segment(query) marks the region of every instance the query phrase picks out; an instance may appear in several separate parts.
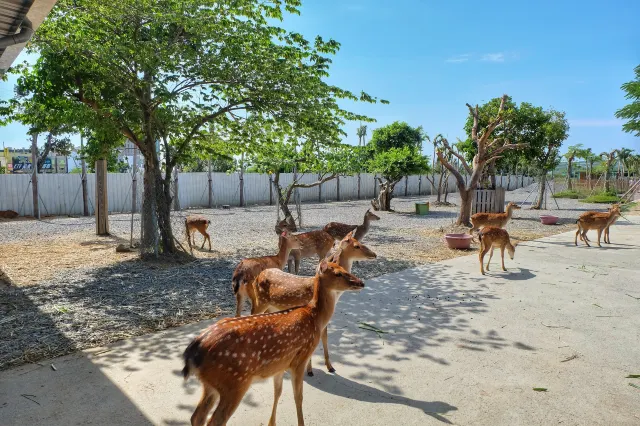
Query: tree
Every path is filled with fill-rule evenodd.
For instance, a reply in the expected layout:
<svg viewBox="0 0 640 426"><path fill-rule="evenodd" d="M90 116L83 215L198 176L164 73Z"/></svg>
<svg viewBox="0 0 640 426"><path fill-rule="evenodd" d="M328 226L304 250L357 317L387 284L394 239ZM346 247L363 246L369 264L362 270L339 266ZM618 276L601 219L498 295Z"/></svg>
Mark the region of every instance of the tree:
<svg viewBox="0 0 640 426"><path fill-rule="evenodd" d="M531 145L525 150L524 154L531 159L531 164L538 175L538 196L536 202L532 205L531 209L541 209L543 202L547 184L547 174L556 168L560 161L559 151L564 141L568 138L569 125L564 112L560 112L555 110L543 111L542 108L535 108L536 113L535 115L539 121L531 130L533 138L537 142Z"/></svg>
<svg viewBox="0 0 640 426"><path fill-rule="evenodd" d="M365 125L360 125L357 130L357 135L359 139L358 147L359 146L366 146L366 140L365 140L367 133L367 126Z"/></svg>
<svg viewBox="0 0 640 426"><path fill-rule="evenodd" d="M98 0L60 0L31 42L31 50L39 54L36 64L22 73L20 84L23 88L38 88L30 93L35 98L64 99L83 106L114 127L139 148L144 160L144 181L142 248L144 253L155 252L172 253L176 251L170 220L171 180L174 167L189 158L189 150L198 142L204 143L208 135L228 133L245 135L258 125L279 124L282 132L293 138L339 139L343 133L341 127L346 120L372 121L367 117L345 111L338 106L338 99L372 102L377 100L363 92L359 96L325 82L332 56L339 50L339 43L317 37L311 43L298 33L288 32L272 24L283 19L285 11L298 14L299 0L266 1L254 0L126 0L118 2L105 2ZM249 116L254 123L247 129L246 123ZM243 142L250 146L254 141L247 137ZM159 147L164 152L159 160Z"/></svg>
<svg viewBox="0 0 640 426"><path fill-rule="evenodd" d="M583 149L583 145L581 144L569 146L567 152L563 156L567 161L567 188L570 192L572 189L572 180L571 182L572 174L572 169L573 161L579 156Z"/></svg>
<svg viewBox="0 0 640 426"><path fill-rule="evenodd" d="M591 148L584 149L584 152L582 158L584 158L586 162L587 166L588 180L588 185L589 189L592 189L592 178L594 167L594 163L601 159L598 155L593 152Z"/></svg>
<svg viewBox="0 0 640 426"><path fill-rule="evenodd" d="M611 168L617 157L619 150L615 149L608 152L602 152L600 155L601 159L604 161L603 168L605 187L605 192L611 192L610 183L610 176Z"/></svg>
<svg viewBox="0 0 640 426"><path fill-rule="evenodd" d="M371 202L374 210L390 211L393 190L399 181L404 177L409 175L426 173L430 170L428 158L419 153L425 136L421 127L413 128L406 123L397 121L389 125L374 130L368 146L369 158L367 165L369 171L381 175L377 179L379 186L378 197Z"/></svg>
<svg viewBox="0 0 640 426"><path fill-rule="evenodd" d="M622 167L621 176L625 176L626 170L628 168L627 165L629 160L632 156L634 151L632 149L626 148L621 148L618 152L618 165Z"/></svg>
<svg viewBox="0 0 640 426"><path fill-rule="evenodd" d="M446 138L439 134L433 141L437 148L436 153L441 163L455 176L461 200L459 215L456 224L470 226L471 206L472 199L486 165L499 159L505 151L522 148L527 145L522 143L512 144L505 134L490 139L494 131L504 121L504 111L508 96L503 94L496 116L480 129L481 116L477 104L474 109L470 104L466 104L472 117L471 140L475 148L475 153L472 161L472 168L463 155L455 151ZM462 173L447 160L447 154L451 154L458 159L470 177L467 184Z"/></svg>
<svg viewBox="0 0 640 426"><path fill-rule="evenodd" d="M633 101L630 104L623 107L615 113L616 117L627 121L623 126L623 131L634 134L635 136L640 137L640 65L634 69L635 75L635 80L622 84L621 89L626 93L625 97Z"/></svg>

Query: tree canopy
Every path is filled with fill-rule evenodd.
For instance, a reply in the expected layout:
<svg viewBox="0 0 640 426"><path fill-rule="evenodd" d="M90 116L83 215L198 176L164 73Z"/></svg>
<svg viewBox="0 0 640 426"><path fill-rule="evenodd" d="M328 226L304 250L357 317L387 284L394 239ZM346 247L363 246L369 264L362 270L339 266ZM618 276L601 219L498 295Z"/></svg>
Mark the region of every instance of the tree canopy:
<svg viewBox="0 0 640 426"><path fill-rule="evenodd" d="M621 89L626 92L625 97L631 101L631 104L625 106L616 112L616 117L628 121L623 126L623 130L626 132L631 133L640 138L640 64L634 69L635 79L622 85Z"/></svg>

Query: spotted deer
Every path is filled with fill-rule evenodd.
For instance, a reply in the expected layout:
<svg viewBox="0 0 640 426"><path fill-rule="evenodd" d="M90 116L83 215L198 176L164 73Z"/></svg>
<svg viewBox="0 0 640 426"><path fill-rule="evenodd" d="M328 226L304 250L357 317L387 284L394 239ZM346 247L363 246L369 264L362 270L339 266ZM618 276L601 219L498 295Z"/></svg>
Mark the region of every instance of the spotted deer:
<svg viewBox="0 0 640 426"><path fill-rule="evenodd" d="M610 239L610 227L617 221L618 217L615 217L612 221L604 230L604 237L603 239L606 244L611 244ZM580 218L592 216L602 215L608 213L600 212L591 211L581 214ZM610 212L612 208L620 205L614 204L608 208L608 212ZM586 241L591 241L586 234L585 234ZM584 241L582 235L579 235L580 240Z"/></svg>
<svg viewBox="0 0 640 426"><path fill-rule="evenodd" d="M483 227L490 227L505 228L507 224L512 217L513 211L522 208L513 202L509 202L507 205L504 213L477 213L471 216L470 220L472 225L469 234L473 235L475 231Z"/></svg>
<svg viewBox="0 0 640 426"><path fill-rule="evenodd" d="M575 245L577 245L579 235L586 245L590 247L589 240L586 233L590 230L597 230L597 241L598 247L601 247L601 240L602 232L606 230L612 223L614 223L621 214L619 205L613 205L607 213L601 213L590 215L581 215L577 220L577 229L575 237Z"/></svg>
<svg viewBox="0 0 640 426"><path fill-rule="evenodd" d="M292 250L288 263L288 272L294 271L298 275L300 262L301 258L309 258L318 256L320 262L332 248L334 244L334 238L329 234L323 230L318 230L296 234L302 243L301 249ZM280 230L289 230L285 219L276 225L276 231Z"/></svg>
<svg viewBox="0 0 640 426"><path fill-rule="evenodd" d="M271 256L266 256L254 258L247 258L242 260L235 269L232 278L232 285L233 291L236 297L236 316L240 316L244 302L246 298L254 299L252 283L259 273L268 268L274 268L283 269L292 250L302 248L302 243L299 238L285 230L279 235L279 249L278 254Z"/></svg>
<svg viewBox="0 0 640 426"><path fill-rule="evenodd" d="M204 237L201 249L203 249L205 242L209 241L208 242L209 247L209 251L211 251L211 242L209 234L207 232L208 226L210 225L211 221L206 218L202 216L192 215L188 215L185 220L185 226L187 239L190 250L195 244L195 231L197 230Z"/></svg>
<svg viewBox="0 0 640 426"><path fill-rule="evenodd" d="M515 252L515 245L511 244L508 232L506 230L496 227L485 227L477 234L480 241L480 250L479 254L480 268L482 275L485 275L485 271L483 263L484 256L489 252L489 258L486 266L486 270L489 271L489 265L493 254L494 248L499 247L501 252L502 271L507 271L504 264L504 253L505 247L510 257L513 261Z"/></svg>
<svg viewBox="0 0 640 426"><path fill-rule="evenodd" d="M192 375L197 376L203 387L202 396L191 418L192 426L202 426L215 403L219 401L208 424L217 426L226 424L237 408L254 379L265 379L273 376L274 388L274 399L269 425L275 426L277 406L282 390L284 371L289 370L291 374L298 424L304 426L304 418L302 409L304 372L309 359L318 343L322 332L333 315L335 306L333 293L337 291L358 291L365 287L363 281L349 273L337 264L323 261L313 283L313 297L308 304L280 312L237 318L226 318L209 327L190 343L184 353L185 366L182 372L185 379Z"/></svg>
<svg viewBox="0 0 640 426"><path fill-rule="evenodd" d="M355 228L354 238L361 242L369 230L371 221L377 221L381 218L373 213L368 209L365 214L362 225L352 225L336 222L331 222L324 227L323 230L331 235L336 240L341 240Z"/></svg>
<svg viewBox="0 0 640 426"><path fill-rule="evenodd" d="M263 270L253 283L253 290L252 309L251 314L258 314L268 311L279 311L306 304L313 296L314 277L302 277L286 273L276 268ZM344 237L338 246L336 252L328 256L325 261L337 263L348 272L351 272L353 261L375 259L377 254L354 238L353 231ZM328 346L328 334L326 326L321 333L326 368L331 373L336 372L330 361ZM307 367L307 375L313 376L311 358ZM343 292L335 292L336 305Z"/></svg>

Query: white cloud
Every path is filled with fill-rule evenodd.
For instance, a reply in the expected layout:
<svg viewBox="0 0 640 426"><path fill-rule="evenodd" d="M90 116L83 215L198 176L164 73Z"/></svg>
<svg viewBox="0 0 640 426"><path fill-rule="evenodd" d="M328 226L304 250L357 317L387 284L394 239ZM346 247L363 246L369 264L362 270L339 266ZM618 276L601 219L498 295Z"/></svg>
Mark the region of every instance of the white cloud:
<svg viewBox="0 0 640 426"><path fill-rule="evenodd" d="M444 62L451 63L460 63L469 61L471 59L471 55L469 54L464 54L460 55L457 55L449 58Z"/></svg>
<svg viewBox="0 0 640 426"><path fill-rule="evenodd" d="M488 53L490 54L486 54L482 55L482 61L495 62L504 62L505 60L505 54L503 53Z"/></svg>
<svg viewBox="0 0 640 426"><path fill-rule="evenodd" d="M621 126L623 122L622 120L614 119L576 119L574 120L569 120L571 126L576 127L614 127Z"/></svg>

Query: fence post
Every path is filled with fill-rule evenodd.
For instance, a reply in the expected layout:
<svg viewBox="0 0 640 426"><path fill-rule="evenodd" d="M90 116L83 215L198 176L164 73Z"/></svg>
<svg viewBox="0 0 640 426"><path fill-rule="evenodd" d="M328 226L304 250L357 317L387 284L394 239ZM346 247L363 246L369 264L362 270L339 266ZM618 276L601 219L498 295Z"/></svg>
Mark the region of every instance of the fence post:
<svg viewBox="0 0 640 426"><path fill-rule="evenodd" d="M359 201L361 198L361 175L359 171L357 178L357 197Z"/></svg>
<svg viewBox="0 0 640 426"><path fill-rule="evenodd" d="M318 202L322 202L322 184L319 184L318 187ZM318 175L318 180L321 180L321 174Z"/></svg>
<svg viewBox="0 0 640 426"><path fill-rule="evenodd" d="M239 204L240 207L244 207L244 179L243 172L244 174L244 169L243 164L240 169L239 179L240 183L239 193L240 197Z"/></svg>
<svg viewBox="0 0 640 426"><path fill-rule="evenodd" d="M421 196L421 189L422 177L420 174L418 177L418 196Z"/></svg>
<svg viewBox="0 0 640 426"><path fill-rule="evenodd" d="M340 178L338 175L336 178L337 201L340 201Z"/></svg>
<svg viewBox="0 0 640 426"><path fill-rule="evenodd" d="M173 205L174 211L179 211L180 209L179 194L179 169L176 167L174 170L174 207Z"/></svg>
<svg viewBox="0 0 640 426"><path fill-rule="evenodd" d="M269 174L269 205L273 205L273 190L272 192L273 186L273 178L271 174Z"/></svg>
<svg viewBox="0 0 640 426"><path fill-rule="evenodd" d="M408 176L405 176L405 198L408 194Z"/></svg>
<svg viewBox="0 0 640 426"><path fill-rule="evenodd" d="M38 184L37 171L38 155L37 140L38 134L33 132L32 137L32 144L31 148L32 160L32 169L33 171L31 184L32 182L33 202L33 215L36 219L40 219L39 203L38 196Z"/></svg>
<svg viewBox="0 0 640 426"><path fill-rule="evenodd" d="M95 206L96 228L96 235L109 235L108 210L107 176L107 161L103 159L104 160L97 160L95 164L96 178L96 201Z"/></svg>
<svg viewBox="0 0 640 426"><path fill-rule="evenodd" d="M212 178L211 167L211 161L212 160L208 159L208 208L212 208L213 204Z"/></svg>
<svg viewBox="0 0 640 426"><path fill-rule="evenodd" d="M137 169L138 159L138 149L136 145L134 145L133 152L133 165L132 188L132 205L131 212L132 210L132 215L136 212L137 208L137 175L138 167Z"/></svg>
<svg viewBox="0 0 640 426"><path fill-rule="evenodd" d="M83 154L81 158L81 173L82 171L81 180L82 185L83 205L83 216L89 216L88 203L87 179L86 166L86 162ZM81 133L81 152L84 147L83 139L83 135Z"/></svg>
<svg viewBox="0 0 640 426"><path fill-rule="evenodd" d="M374 174L374 194L373 198L375 199L377 196L377 174L378 173Z"/></svg>

